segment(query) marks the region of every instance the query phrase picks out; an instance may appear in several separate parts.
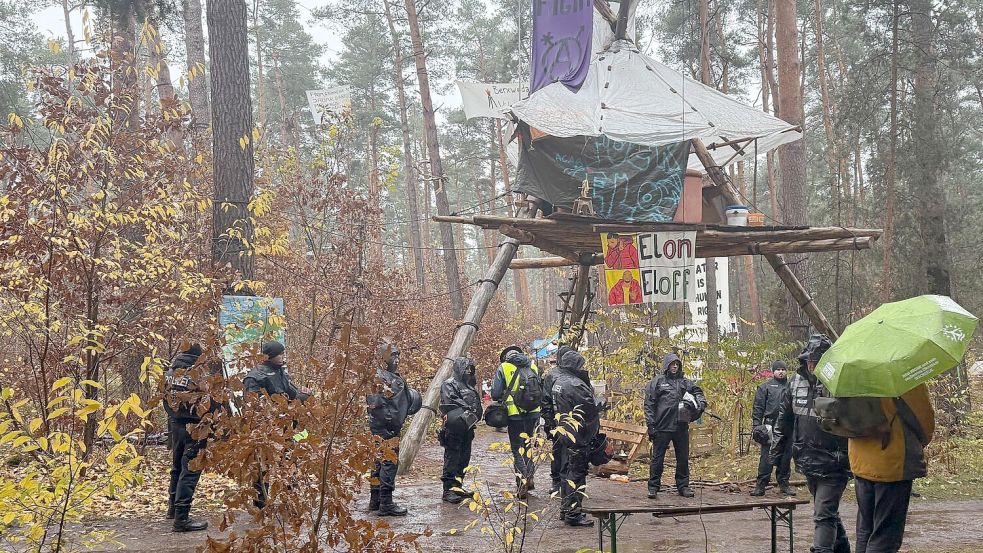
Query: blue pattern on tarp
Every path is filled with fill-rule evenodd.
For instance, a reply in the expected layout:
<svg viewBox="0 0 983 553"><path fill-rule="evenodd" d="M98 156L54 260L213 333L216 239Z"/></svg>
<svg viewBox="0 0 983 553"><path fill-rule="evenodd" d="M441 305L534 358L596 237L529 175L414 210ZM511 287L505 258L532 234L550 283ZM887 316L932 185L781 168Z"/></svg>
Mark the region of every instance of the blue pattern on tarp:
<svg viewBox="0 0 983 553"><path fill-rule="evenodd" d="M598 217L617 220L666 222L673 219L681 196L689 143L652 147L617 141L605 136L587 137L582 153L575 155L555 153L552 160L563 173L580 181L589 176L594 209ZM680 150L683 146L687 149L682 156Z"/></svg>

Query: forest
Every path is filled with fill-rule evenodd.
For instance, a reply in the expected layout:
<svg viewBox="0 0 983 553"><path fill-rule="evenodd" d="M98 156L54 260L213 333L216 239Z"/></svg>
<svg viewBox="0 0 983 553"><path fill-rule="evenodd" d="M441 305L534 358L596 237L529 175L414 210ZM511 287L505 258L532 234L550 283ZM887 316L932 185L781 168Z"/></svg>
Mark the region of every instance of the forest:
<svg viewBox="0 0 983 553"><path fill-rule="evenodd" d="M646 383L662 372L662 355L675 353L707 398L689 441L693 488L745 497L758 472L758 446L751 441L755 392L778 359L795 371L802 346L818 331L835 339L881 306L926 295L947 296L972 315L983 313L983 8L981 0L549 0L0 0L0 338L0 551L606 551L596 532L565 527L566 495L514 482L510 438L479 422L461 486L473 491L460 506L441 505L441 385L458 356L472 359L479 396L502 371L513 343L544 367L561 344L581 353L595 393L607 399L601 423L640 428L640 456L626 461L625 482L587 477L585 508L649 479L651 428L646 436ZM687 78L677 96L703 85L793 127L802 137L772 148L749 138L727 164L706 167L698 192L727 182L733 197L773 229L826 229L817 247L784 253L720 247L716 263L701 264L695 302L616 305L607 292L601 236L591 229L596 256L567 251L518 223L544 207L527 190L528 171L518 161L531 130L503 105L496 116L466 114L468 82L492 105L491 83L524 102L539 62L537 9L582 10L625 48ZM916 481L904 552L969 553L983 544L976 520L983 511L983 333L968 331L963 355L928 383L936 416L934 439L924 448L929 472ZM768 547L765 514L700 514L700 519L627 519L620 540L653 551L758 551ZM174 435L167 411L177 357L195 347L201 351L192 371L196 421L183 433L202 446L191 467L202 472L190 515L209 522L208 532L170 533L168 483ZM396 345L402 385L422 394L422 408L402 432L382 437L364 421ZM252 390L243 378L270 358L270 340L283 342L298 399ZM376 516L365 505L383 467L400 461L395 496L410 512L404 519ZM529 436L522 453L544 481L555 452L549 431ZM787 538L804 551L813 541L812 507L802 503ZM851 482L844 497L843 521L853 542L857 492ZM575 118L575 107L556 105L553 119ZM263 312L236 319L237 300ZM810 499L803 475L794 473L799 499Z"/></svg>

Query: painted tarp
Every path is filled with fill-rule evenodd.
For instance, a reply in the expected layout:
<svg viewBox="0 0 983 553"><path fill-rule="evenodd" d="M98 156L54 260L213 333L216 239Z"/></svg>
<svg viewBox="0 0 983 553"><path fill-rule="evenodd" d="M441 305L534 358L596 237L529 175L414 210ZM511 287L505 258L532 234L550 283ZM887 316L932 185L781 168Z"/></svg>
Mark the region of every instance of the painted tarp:
<svg viewBox="0 0 983 553"><path fill-rule="evenodd" d="M547 136L533 140L529 137L522 137L524 146L521 150L517 182L513 189L544 199L555 206L570 208L579 196L582 182L588 179L594 212L600 218L628 221L663 222L672 221L680 200L690 146L688 141L662 146L647 146L617 141L605 136L581 136L566 138Z"/></svg>

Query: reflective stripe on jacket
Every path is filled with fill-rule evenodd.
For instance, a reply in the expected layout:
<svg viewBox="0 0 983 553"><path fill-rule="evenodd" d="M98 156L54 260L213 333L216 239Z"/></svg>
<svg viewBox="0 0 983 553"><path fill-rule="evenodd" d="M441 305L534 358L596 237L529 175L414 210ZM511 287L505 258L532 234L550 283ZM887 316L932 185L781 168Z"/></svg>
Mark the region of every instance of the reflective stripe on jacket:
<svg viewBox="0 0 983 553"><path fill-rule="evenodd" d="M887 420L891 422L891 433L886 444L882 435L849 439L849 456L851 468L855 475L876 482L894 482L911 480L926 476L927 468L924 450L934 435L935 417L927 387L923 384L900 396L900 401L893 398L881 398L881 405Z"/></svg>

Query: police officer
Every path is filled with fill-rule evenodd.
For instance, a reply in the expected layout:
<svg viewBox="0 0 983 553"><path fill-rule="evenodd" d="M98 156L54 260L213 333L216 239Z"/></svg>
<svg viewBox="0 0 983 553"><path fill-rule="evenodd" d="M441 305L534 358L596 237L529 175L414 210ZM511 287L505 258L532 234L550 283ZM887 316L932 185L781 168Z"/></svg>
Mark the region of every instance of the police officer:
<svg viewBox="0 0 983 553"><path fill-rule="evenodd" d="M405 380L398 372L400 350L395 344L382 343L377 350L383 362L376 370L377 389L375 393L367 395L366 403L370 429L372 434L386 440L397 438L407 417L418 412L422 405L422 397L418 391L409 388ZM387 459L377 459L371 475L369 510L378 512L379 516L405 516L408 510L393 502L397 464ZM398 445L393 448L393 453L398 456Z"/></svg>
<svg viewBox="0 0 983 553"><path fill-rule="evenodd" d="M261 352L267 359L258 366L250 370L244 378L243 383L245 392L259 393L264 392L270 396L279 395L285 396L290 400L306 401L310 396L309 391L297 387L290 378L285 363L285 346L277 341L269 341L262 344ZM254 501L254 505L260 509L264 508L268 494L268 490L261 472L254 486L257 492L257 497Z"/></svg>
<svg viewBox="0 0 983 553"><path fill-rule="evenodd" d="M186 426L200 423L203 412L213 412L219 408L219 404L200 394L194 398L198 386L191 378L191 372L202 353L201 345L195 343L175 357L164 376L165 394L163 405L167 416L172 449L172 466L170 472L169 494L167 519L174 519L173 526L175 532L201 531L207 529L208 523L204 521L196 521L189 518L190 508L201 471L191 469L189 464L206 445L207 440L194 440Z"/></svg>
<svg viewBox="0 0 983 553"><path fill-rule="evenodd" d="M797 494L789 484L791 457L791 441L778 459L778 465L772 465L769 460L769 453L771 430L774 426L782 396L788 385L787 366L782 360L775 360L771 367L773 376L758 386L753 403L752 416L752 438L761 445L756 486L750 493L751 496L763 496L770 479L773 466L776 470L776 476L782 494L790 496Z"/></svg>
<svg viewBox="0 0 983 553"><path fill-rule="evenodd" d="M556 422L556 412L554 408L551 392L556 377L558 360L566 353L573 350L568 346L563 345L558 347L551 360L552 368L544 377L543 382L544 391L541 409L541 414L546 434L552 441L552 457L550 467L550 474L552 485L550 491L551 495L561 492L561 481L562 458L560 450L559 436L555 434Z"/></svg>
<svg viewBox="0 0 983 553"><path fill-rule="evenodd" d="M452 376L441 385L441 391L439 408L444 417L444 424L438 436L444 449L442 480L443 486L442 500L451 503L459 503L471 495L464 490L463 481L465 468L470 464L471 448L474 437L474 427L481 418L483 412L479 395L475 388L476 381L474 361L468 358L461 357L454 360Z"/></svg>
<svg viewBox="0 0 983 553"><path fill-rule="evenodd" d="M821 429L814 406L817 397L828 397L828 392L814 374L818 361L831 344L825 335L818 334L812 336L798 357L800 365L780 403L774 430L774 438L770 448L770 464L777 464L791 441L796 470L806 476L809 489L814 499L814 541L812 551L816 553L849 553L850 545L838 511L843 492L852 475L849 464L847 439L830 434Z"/></svg>
<svg viewBox="0 0 983 553"><path fill-rule="evenodd" d="M663 373L652 378L645 388L644 409L648 434L653 447L648 485L648 497L655 500L660 490L666 452L670 443L673 445L676 460L675 483L679 495L685 497L693 497L694 493L689 486L689 467L688 463L689 443L688 424L701 416L707 405L706 399L702 389L689 379L684 377L681 359L674 353L665 356L662 363Z"/></svg>
<svg viewBox="0 0 983 553"><path fill-rule="evenodd" d="M585 364L584 356L573 350L567 350L559 360L548 392L558 417L556 434L562 459L561 470L561 518L568 526L591 527L595 524L582 510L582 501L586 493L586 478L588 467L589 446L600 430L599 412L605 408L605 400L596 401Z"/></svg>
<svg viewBox="0 0 983 553"><path fill-rule="evenodd" d="M524 500L527 496L527 492L535 489L535 465L528 452L530 448L526 437L533 436L541 414L541 406L526 410L516 405L513 395L518 392L520 385L518 374L522 369L528 368L538 376L539 369L518 345L505 347L500 354L501 363L496 372L492 388L492 398L505 404L508 414L507 427L517 486L517 497ZM540 394L539 401L540 405L542 400L542 390L538 390Z"/></svg>

